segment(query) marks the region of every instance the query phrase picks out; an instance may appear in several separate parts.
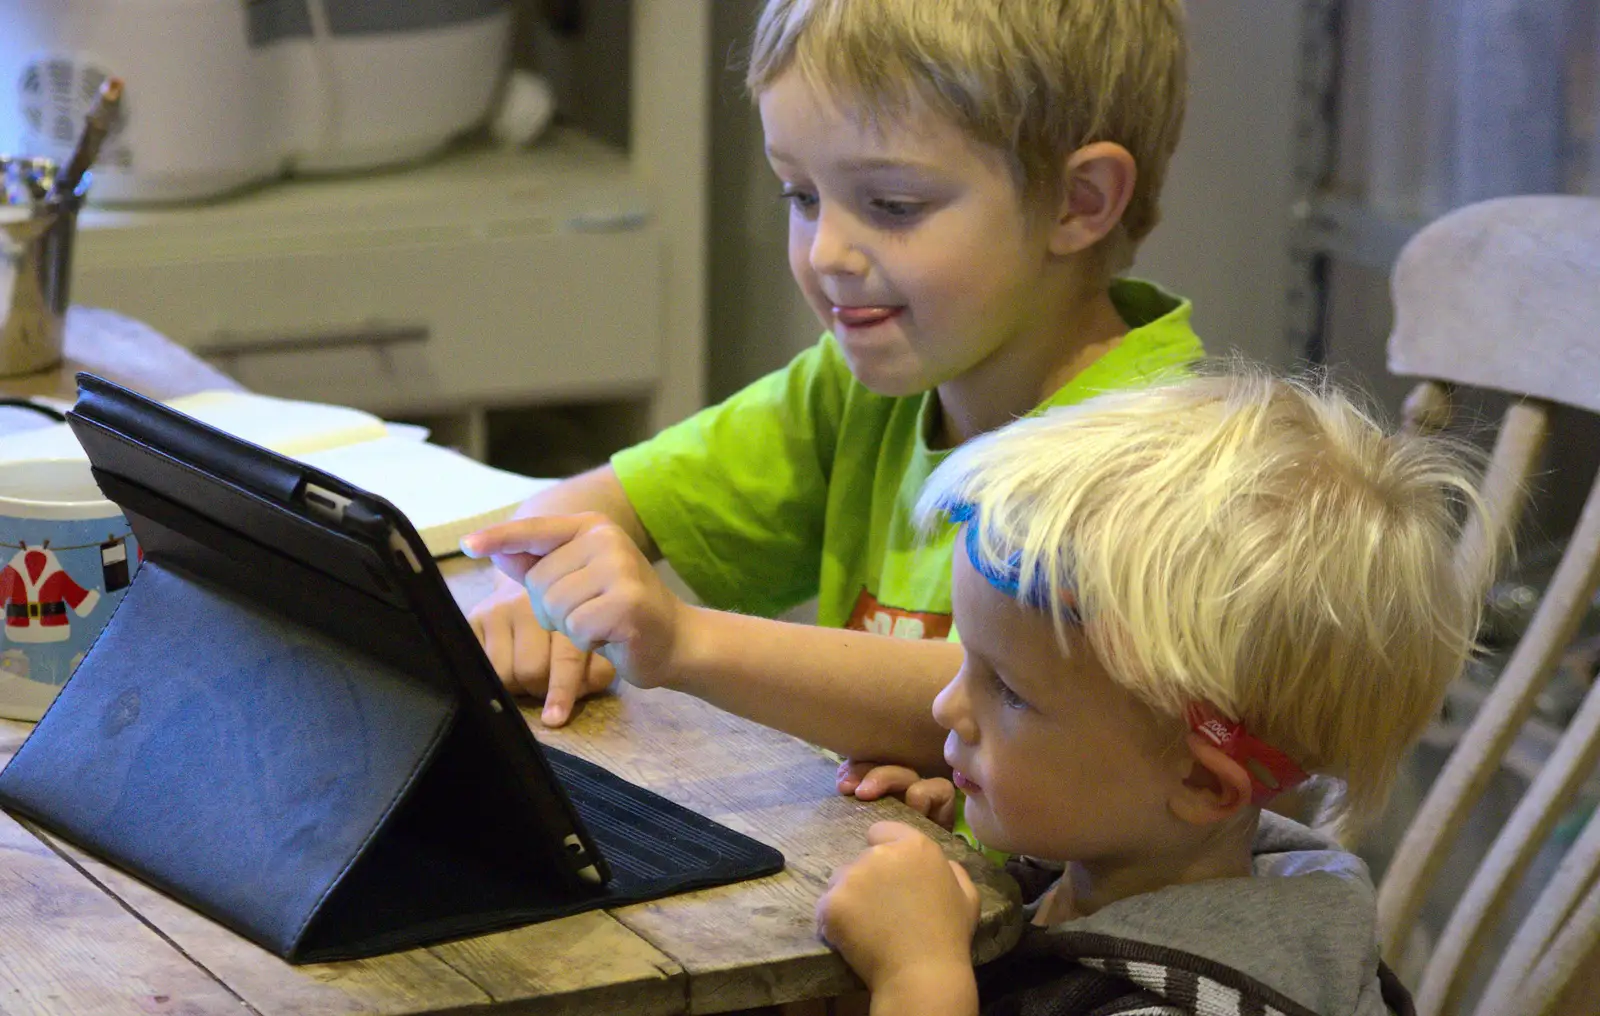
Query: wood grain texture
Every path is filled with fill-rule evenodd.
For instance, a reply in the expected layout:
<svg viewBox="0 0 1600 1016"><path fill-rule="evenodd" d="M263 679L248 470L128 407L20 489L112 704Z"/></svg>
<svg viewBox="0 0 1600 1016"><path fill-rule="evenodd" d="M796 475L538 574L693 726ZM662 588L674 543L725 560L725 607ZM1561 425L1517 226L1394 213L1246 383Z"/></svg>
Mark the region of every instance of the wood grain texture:
<svg viewBox="0 0 1600 1016"><path fill-rule="evenodd" d="M1463 826L1534 707L1535 701L1576 629L1596 577L1580 556L1564 562L1529 628L1496 683L1489 701L1480 709L1408 827L1387 870L1378 897L1379 936L1386 956L1396 962L1414 927L1423 904ZM1548 434L1548 405L1534 400L1516 403L1507 411L1481 492L1492 524L1469 523L1457 549L1461 568L1481 567L1492 530L1514 531ZM1580 531L1579 548L1600 538L1600 489L1597 485Z"/></svg>
<svg viewBox="0 0 1600 1016"><path fill-rule="evenodd" d="M395 1014L425 1012L432 1008L485 1004L489 996L423 949L344 963L291 966L252 943L134 878L48 834L41 834L131 910L143 918L263 1016L312 1016L316 1014Z"/></svg>
<svg viewBox="0 0 1600 1016"><path fill-rule="evenodd" d="M1408 406L1408 417L1426 429L1428 417L1438 418L1446 387L1457 382L1519 396L1506 415L1483 491L1489 527L1469 527L1458 550L1458 564L1471 570L1482 566L1493 529L1512 527L1520 514L1546 438L1552 402L1600 412L1600 199L1536 196L1490 200L1452 212L1419 232L1402 252L1394 273L1395 326L1387 344L1392 371L1428 381ZM1393 959L1409 936L1423 900L1464 823L1526 720L1600 585L1600 478L1596 478L1576 530L1526 632L1411 823L1379 889L1379 918L1384 951ZM1530 864L1600 757L1600 692L1592 690L1471 878L1431 954L1415 998L1419 1016L1441 1016L1461 1012L1469 982L1488 958L1481 954ZM1600 935L1600 901L1592 882L1600 857L1600 831L1591 831L1571 853L1499 960L1478 1016L1546 1009L1590 959Z"/></svg>
<svg viewBox="0 0 1600 1016"><path fill-rule="evenodd" d="M228 996L226 1009L192 1011L238 1013L241 1000L261 1016L319 1016L323 1014L404 1014L449 1011L462 1008L508 1006L519 1013L594 1016L622 1011L651 1015L683 1012L686 991L683 974L674 962L604 912L598 911L477 938L361 960L292 966L179 902L50 834L35 830L36 835L72 862L59 865L86 884L96 884L101 905L126 915L118 901L191 957L202 980L225 983L238 997ZM15 748L31 725L0 721L0 745ZM63 1012L97 1013L102 1010L63 1008ZM52 961L64 963L71 957L59 954Z"/></svg>
<svg viewBox="0 0 1600 1016"><path fill-rule="evenodd" d="M1577 963L1575 974L1557 1002L1554 1011L1559 1013L1580 1014L1600 1013L1600 947L1596 947L1588 956ZM1591 900L1596 890L1591 890Z"/></svg>
<svg viewBox="0 0 1600 1016"><path fill-rule="evenodd" d="M295 968L128 875L37 828L29 828L41 851L50 854L71 877L62 876L49 886L50 895L70 895L75 883L92 886L97 907L120 914L158 941L165 940L174 956L199 980L216 987L218 981L229 985L235 994L223 991L225 1006L186 1009L181 1012L239 1012L243 1004L258 1013L406 1013L419 1011L417 999L447 1001L456 1005L487 1002L487 996L443 964L418 951L369 961ZM8 761L33 725L7 720L0 722L0 749ZM52 944L44 968L59 968L58 977L73 969L77 961L69 951ZM18 871L17 859L8 853L0 862L0 885ZM100 1008L62 1006L62 1013L97 1013ZM99 934L91 920L80 931L91 936ZM18 934L27 934L27 922L17 922ZM6 816L0 816L0 823L16 824Z"/></svg>
<svg viewBox="0 0 1600 1016"><path fill-rule="evenodd" d="M1452 382L1540 398L1600 413L1600 342L1594 324L1600 320L1600 199L1568 196L1518 196L1482 202L1448 213L1419 231L1402 250L1391 281L1396 314L1388 346L1389 369L1397 375Z"/></svg>
<svg viewBox="0 0 1600 1016"><path fill-rule="evenodd" d="M153 927L262 1016L317 1016L321 1014L411 1014L512 1004L518 1013L597 1015L623 1010L648 1014L682 1013L685 994L682 971L668 958L600 910L478 938L360 960L293 966L125 873L44 832L34 830L81 871ZM237 1012L239 1001L230 998L230 1012Z"/></svg>
<svg viewBox="0 0 1600 1016"><path fill-rule="evenodd" d="M248 1012L237 997L126 909L34 832L4 813L0 813L0 958L0 1011L9 1014L165 1014L194 1016ZM0 720L0 763L8 761L32 725Z"/></svg>
<svg viewBox="0 0 1600 1016"><path fill-rule="evenodd" d="M245 1011L238 998L214 980L16 821L0 814L0 957L0 1011L15 1013L152 1014L234 1014Z"/></svg>
<svg viewBox="0 0 1600 1016"><path fill-rule="evenodd" d="M1415 997L1418 1016L1443 1016L1460 1011L1469 980L1478 968L1486 941L1497 926L1530 864L1600 759L1600 690L1592 689L1545 764L1505 824L1471 878L1431 955ZM1559 900L1558 907L1574 907L1576 900ZM1519 969L1509 974L1520 980L1528 971ZM1468 747L1464 738L1458 752Z"/></svg>
<svg viewBox="0 0 1600 1016"><path fill-rule="evenodd" d="M1600 812L1591 816L1535 902L1500 959L1475 1011L1480 1016L1517 1012L1533 1015L1563 1011L1600 1011L1596 1010L1574 1010L1558 1005L1558 996L1571 985L1580 968L1600 958L1594 953L1600 942L1600 864Z"/></svg>
<svg viewBox="0 0 1600 1016"><path fill-rule="evenodd" d="M623 1010L652 1014L681 1013L684 995L681 971L668 959L603 912L598 911L459 942L358 960L293 966L141 882L67 846L73 859L264 1016L312 1016L353 1013L381 1015L444 1012L461 1008L507 1006L520 1013L598 1016Z"/></svg>
<svg viewBox="0 0 1600 1016"><path fill-rule="evenodd" d="M523 1000L515 1011L540 1014L637 1013L648 1016L682 1013L686 994L686 978L680 966L641 938L627 931L605 912L597 911L497 934L466 939L428 950L498 1001Z"/></svg>

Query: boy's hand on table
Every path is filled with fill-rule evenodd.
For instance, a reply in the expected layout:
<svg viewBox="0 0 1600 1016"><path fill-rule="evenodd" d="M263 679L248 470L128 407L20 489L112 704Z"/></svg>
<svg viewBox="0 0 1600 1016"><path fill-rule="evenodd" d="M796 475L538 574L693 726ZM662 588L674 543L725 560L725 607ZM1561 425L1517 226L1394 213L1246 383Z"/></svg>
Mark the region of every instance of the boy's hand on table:
<svg viewBox="0 0 1600 1016"><path fill-rule="evenodd" d="M976 988L970 956L971 941L981 911L978 893L962 867L946 858L935 842L903 823L879 822L868 829L869 850L835 872L817 906L818 934L839 951L872 992L911 995L936 992L946 1004L956 1001L961 993L972 991L972 1012L976 1009Z"/></svg>
<svg viewBox="0 0 1600 1016"><path fill-rule="evenodd" d="M475 533L462 540L462 550L470 557L491 557L502 570L515 577L519 569L532 614L539 627L567 638L577 650L601 654L627 681L642 687L656 687L671 675L679 628L690 608L671 592L627 533L603 514L587 513L569 516L538 516L514 520ZM557 694L553 672L549 696Z"/></svg>
<svg viewBox="0 0 1600 1016"><path fill-rule="evenodd" d="M607 659L578 649L564 636L550 632L540 626L520 577L526 573L526 564L512 558L498 557L495 563L500 568L493 591L472 609L467 618L502 682L512 693L545 698L541 719L548 726L560 726L568 720L577 699L606 690L615 678L615 669ZM520 563L522 570L513 575Z"/></svg>
<svg viewBox="0 0 1600 1016"><path fill-rule="evenodd" d="M837 777L837 789L841 794L852 795L863 801L871 801L890 795L902 797L906 804L947 831L954 828L956 788L950 780L938 777L924 778L908 767L847 760L840 765Z"/></svg>

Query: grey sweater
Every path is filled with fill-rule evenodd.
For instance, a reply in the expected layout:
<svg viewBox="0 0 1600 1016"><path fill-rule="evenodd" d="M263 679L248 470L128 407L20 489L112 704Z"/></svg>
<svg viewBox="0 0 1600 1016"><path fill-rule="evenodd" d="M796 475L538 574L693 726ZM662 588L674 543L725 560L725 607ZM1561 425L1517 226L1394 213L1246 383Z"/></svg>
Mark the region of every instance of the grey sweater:
<svg viewBox="0 0 1600 1016"><path fill-rule="evenodd" d="M1410 996L1380 961L1375 934L1375 890L1364 862L1323 836L1280 816L1263 812L1254 848L1254 877L1213 880L1171 887L1119 901L1089 916L1045 928L1030 927L1016 950L979 971L984 1013L996 1016L1108 1016L1112 1014L1224 1016L1411 1016ZM1030 871L1017 871L1027 893Z"/></svg>

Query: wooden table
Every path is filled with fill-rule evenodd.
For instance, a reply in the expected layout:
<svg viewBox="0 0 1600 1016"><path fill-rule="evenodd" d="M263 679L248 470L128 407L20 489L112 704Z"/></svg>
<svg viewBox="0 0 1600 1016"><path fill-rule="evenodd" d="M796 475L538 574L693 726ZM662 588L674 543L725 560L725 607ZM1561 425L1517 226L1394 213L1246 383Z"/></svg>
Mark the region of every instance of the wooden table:
<svg viewBox="0 0 1600 1016"><path fill-rule="evenodd" d="M1016 884L962 845L896 802L860 803L834 791L834 765L809 745L672 692L626 690L585 702L566 729L548 731L527 711L537 736L783 850L787 869L773 877L366 960L292 967L222 927L48 834L0 814L0 1012L67 1014L201 1014L460 1013L658 1014L725 1011L846 994L860 987L841 960L814 937L813 908L832 870L861 851L867 826L884 817L908 820L930 831L972 873L983 897L983 916L974 951L981 962L1006 950L1021 931ZM442 566L459 603L476 602L491 581L483 566L457 559ZM0 760L10 759L31 725L0 720ZM27 391L0 380L0 390Z"/></svg>
<svg viewBox="0 0 1600 1016"><path fill-rule="evenodd" d="M64 359L54 367L32 374L0 378L0 392L13 397L43 397L70 401L76 398L76 374L80 371L92 372L152 398L167 399L210 389L240 389L239 383L140 322L104 309L72 306L65 321Z"/></svg>

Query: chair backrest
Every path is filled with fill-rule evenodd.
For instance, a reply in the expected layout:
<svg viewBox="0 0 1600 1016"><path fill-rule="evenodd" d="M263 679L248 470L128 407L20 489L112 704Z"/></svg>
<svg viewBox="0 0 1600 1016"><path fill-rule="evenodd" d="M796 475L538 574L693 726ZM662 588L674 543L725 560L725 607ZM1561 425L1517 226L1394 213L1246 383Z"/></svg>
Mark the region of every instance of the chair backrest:
<svg viewBox="0 0 1600 1016"><path fill-rule="evenodd" d="M1515 395L1498 434L1482 490L1494 523L1513 529L1546 439L1555 403L1600 413L1600 199L1545 196L1498 199L1460 209L1425 227L1404 248L1391 280L1397 321L1387 346L1391 371L1424 380L1406 404L1407 426L1430 429L1443 425L1457 384L1492 389ZM1482 955L1532 861L1600 758L1600 691L1591 690L1470 880L1433 949L1416 992L1419 1016L1460 1014L1469 980L1480 965L1496 964L1475 1016L1600 1011L1594 999L1575 1009L1576 993L1598 990L1594 970L1600 959L1600 816L1587 824L1499 958ZM1379 890L1379 917L1384 953L1395 962L1415 925L1424 899L1473 808L1524 725L1600 585L1600 480L1597 476L1559 565L1530 625L1406 831ZM1459 552L1464 559L1484 553L1486 532L1477 527L1464 534Z"/></svg>

